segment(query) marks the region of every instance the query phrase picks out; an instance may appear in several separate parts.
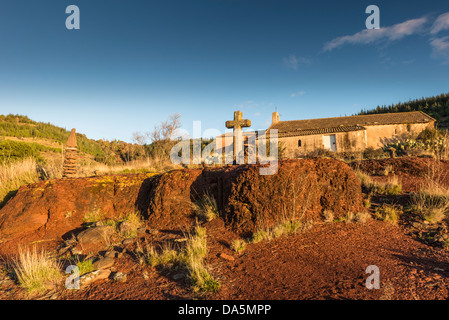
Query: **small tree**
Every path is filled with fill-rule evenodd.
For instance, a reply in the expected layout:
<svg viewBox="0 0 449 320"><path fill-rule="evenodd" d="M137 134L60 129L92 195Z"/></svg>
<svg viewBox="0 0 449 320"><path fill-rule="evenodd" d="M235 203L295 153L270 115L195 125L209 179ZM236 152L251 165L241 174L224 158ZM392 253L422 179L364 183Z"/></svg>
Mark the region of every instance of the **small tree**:
<svg viewBox="0 0 449 320"><path fill-rule="evenodd" d="M176 132L181 126L181 115L177 113L171 114L167 120L155 126L153 130L142 135L141 133L137 132L133 134L133 139L137 144L144 145L147 153L151 157L169 157L171 149L175 142L174 140ZM152 144L148 144L148 140L150 140Z"/></svg>

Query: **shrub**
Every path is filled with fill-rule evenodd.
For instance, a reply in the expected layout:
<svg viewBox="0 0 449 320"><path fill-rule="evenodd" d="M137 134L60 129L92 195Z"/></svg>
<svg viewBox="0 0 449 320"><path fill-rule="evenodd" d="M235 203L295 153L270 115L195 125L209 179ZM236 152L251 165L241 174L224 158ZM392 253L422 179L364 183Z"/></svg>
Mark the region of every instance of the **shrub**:
<svg viewBox="0 0 449 320"><path fill-rule="evenodd" d="M397 223L402 213L402 208L393 205L387 204L384 203L381 207L376 208L374 214L376 219L380 220L394 224L398 224Z"/></svg>
<svg viewBox="0 0 449 320"><path fill-rule="evenodd" d="M19 188L24 185L37 182L39 181L39 176L37 172L37 166L36 161L32 158L27 158L11 163L6 163L0 164L0 208L12 197L14 196Z"/></svg>
<svg viewBox="0 0 449 320"><path fill-rule="evenodd" d="M235 239L237 240L233 240L230 246L230 248L234 251L239 253L245 250L247 244L245 240L241 239Z"/></svg>
<svg viewBox="0 0 449 320"><path fill-rule="evenodd" d="M76 265L79 269L79 274L81 275L94 271L93 262L93 260L91 259L84 259L86 260L76 262Z"/></svg>
<svg viewBox="0 0 449 320"><path fill-rule="evenodd" d="M105 214L106 213L100 213L97 209L96 211L90 212L85 213L83 218L83 222L86 223L92 224L100 221L104 218Z"/></svg>
<svg viewBox="0 0 449 320"><path fill-rule="evenodd" d="M252 239L252 243L256 243L265 240L271 240L282 236L292 234L296 234L305 231L311 227L311 222L306 222L285 220L271 228L263 228L256 230L253 234Z"/></svg>
<svg viewBox="0 0 449 320"><path fill-rule="evenodd" d="M367 211L363 211L356 214L354 218L354 221L358 223L364 223L368 221L371 217L371 216Z"/></svg>
<svg viewBox="0 0 449 320"><path fill-rule="evenodd" d="M202 227L197 226L194 231L189 237L183 250L176 250L170 243L165 243L159 251L151 245L147 243L143 249L139 243L136 251L136 255L142 263L146 263L154 267L178 267L186 269L189 275L190 282L195 291L212 292L219 290L220 286L219 282L212 277L207 270L204 264L204 260L207 255L206 229Z"/></svg>
<svg viewBox="0 0 449 320"><path fill-rule="evenodd" d="M120 218L119 219L116 223L118 227L119 235L124 238L133 238L137 235L138 231L138 229L142 227L144 223L139 212L132 212Z"/></svg>
<svg viewBox="0 0 449 320"><path fill-rule="evenodd" d="M330 210L325 209L323 213L324 221L328 223L334 221L334 213Z"/></svg>
<svg viewBox="0 0 449 320"><path fill-rule="evenodd" d="M393 176L389 178L387 183L384 183L373 181L369 175L359 170L355 170L356 175L361 183L363 189L364 188L366 192L371 194L392 195L399 195L402 191L402 186L397 176Z"/></svg>
<svg viewBox="0 0 449 320"><path fill-rule="evenodd" d="M375 159L386 158L387 156L387 155L381 148L377 149L374 149L373 147L369 147L365 149L363 153L363 158L366 159Z"/></svg>
<svg viewBox="0 0 449 320"><path fill-rule="evenodd" d="M13 263L13 268L21 287L25 289L30 293L35 292L41 292L46 290L49 284L54 283L60 279L61 264L51 257L44 251L38 251L35 246L32 250L28 249L19 248L18 258Z"/></svg>
<svg viewBox="0 0 449 320"><path fill-rule="evenodd" d="M449 212L449 190L446 189L435 183L430 182L426 186L422 187L420 191L411 195L410 207L411 211L418 215L422 219L431 223L437 223L443 220Z"/></svg>
<svg viewBox="0 0 449 320"><path fill-rule="evenodd" d="M204 194L199 201L193 204L192 205L196 215L202 220L205 221L210 221L218 217L219 216L219 212L217 204L215 200L212 196L208 194Z"/></svg>
<svg viewBox="0 0 449 320"><path fill-rule="evenodd" d="M369 198L365 199L363 199L363 206L366 208L370 208L371 206L371 202Z"/></svg>

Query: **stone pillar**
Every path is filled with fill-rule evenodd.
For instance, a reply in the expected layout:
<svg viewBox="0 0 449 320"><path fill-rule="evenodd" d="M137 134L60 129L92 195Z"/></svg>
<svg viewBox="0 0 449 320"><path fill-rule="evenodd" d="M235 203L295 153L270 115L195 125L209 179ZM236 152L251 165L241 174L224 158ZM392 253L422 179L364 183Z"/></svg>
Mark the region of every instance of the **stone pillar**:
<svg viewBox="0 0 449 320"><path fill-rule="evenodd" d="M75 129L72 129L65 148L65 156L63 168L63 177L66 178L75 178L77 175L77 157L78 153L76 139L76 134Z"/></svg>

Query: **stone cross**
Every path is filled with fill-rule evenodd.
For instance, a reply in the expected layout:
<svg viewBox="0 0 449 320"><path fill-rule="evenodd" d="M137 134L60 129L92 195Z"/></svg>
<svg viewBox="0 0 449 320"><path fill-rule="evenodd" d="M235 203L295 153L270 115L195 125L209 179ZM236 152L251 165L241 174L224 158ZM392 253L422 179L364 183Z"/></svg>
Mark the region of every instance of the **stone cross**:
<svg viewBox="0 0 449 320"><path fill-rule="evenodd" d="M242 150L243 145L242 128L245 127L250 127L251 125L251 121L247 119L241 119L243 118L242 113L241 111L235 111L234 114L234 120L228 121L227 120L225 124L227 129L233 129L233 147L234 153L233 155L234 163L236 163L236 160L240 154Z"/></svg>

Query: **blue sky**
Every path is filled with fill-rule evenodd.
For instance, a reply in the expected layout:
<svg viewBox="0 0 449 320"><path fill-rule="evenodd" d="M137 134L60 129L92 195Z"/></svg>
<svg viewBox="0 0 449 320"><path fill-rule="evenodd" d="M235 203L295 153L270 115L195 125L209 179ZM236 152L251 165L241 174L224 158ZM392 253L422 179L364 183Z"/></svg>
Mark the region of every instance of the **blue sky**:
<svg viewBox="0 0 449 320"><path fill-rule="evenodd" d="M203 130L210 128L225 131L224 122L231 119L235 110L242 110L244 117L252 120L252 129L265 129L271 121L271 113L277 108L283 120L288 120L351 115L365 108L449 92L449 1L315 1L308 3L301 1L198 0L162 1L73 0L11 1L0 0L0 114L19 113L38 121L50 122L68 129L74 128L92 138L131 140L134 131L146 132L175 112L182 114L183 128L192 133L192 121L201 121ZM380 8L380 30L365 30L366 7L373 4ZM66 7L73 4L80 8L80 30L66 30Z"/></svg>

